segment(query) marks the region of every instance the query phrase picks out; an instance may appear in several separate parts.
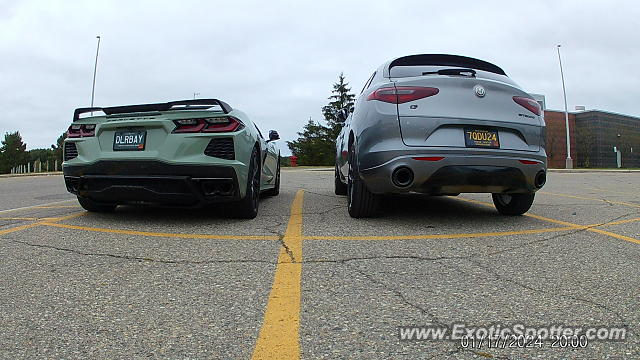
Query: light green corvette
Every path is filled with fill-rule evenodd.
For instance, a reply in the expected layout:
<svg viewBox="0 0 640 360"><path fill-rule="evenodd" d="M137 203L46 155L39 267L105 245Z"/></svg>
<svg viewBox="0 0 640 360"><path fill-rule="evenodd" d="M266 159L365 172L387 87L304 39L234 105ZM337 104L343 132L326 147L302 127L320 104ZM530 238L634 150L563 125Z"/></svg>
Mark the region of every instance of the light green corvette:
<svg viewBox="0 0 640 360"><path fill-rule="evenodd" d="M232 201L235 215L242 218L254 218L257 214L260 195L278 195L280 183L279 151L273 141L280 139L276 130L269 131L269 138L265 139L258 128L246 114L217 99L199 99L161 103L99 108L77 108L64 145L63 171L67 189L78 197L79 202L86 210L99 212L112 211L120 204L154 204L189 207Z"/></svg>

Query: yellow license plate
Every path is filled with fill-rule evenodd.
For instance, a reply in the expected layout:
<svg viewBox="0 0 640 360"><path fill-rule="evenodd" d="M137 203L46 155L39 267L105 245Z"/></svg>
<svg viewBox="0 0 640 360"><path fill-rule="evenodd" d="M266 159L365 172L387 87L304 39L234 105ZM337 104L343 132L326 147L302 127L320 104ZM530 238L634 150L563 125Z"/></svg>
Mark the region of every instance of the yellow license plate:
<svg viewBox="0 0 640 360"><path fill-rule="evenodd" d="M499 139L497 130L472 129L466 128L464 132L465 143L466 147L498 148L500 147Z"/></svg>

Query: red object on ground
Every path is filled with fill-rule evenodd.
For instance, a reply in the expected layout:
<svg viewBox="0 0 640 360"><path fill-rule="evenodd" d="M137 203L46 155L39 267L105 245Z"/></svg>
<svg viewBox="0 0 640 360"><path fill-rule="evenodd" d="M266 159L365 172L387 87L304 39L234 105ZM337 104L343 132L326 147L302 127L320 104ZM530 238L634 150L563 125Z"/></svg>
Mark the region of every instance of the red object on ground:
<svg viewBox="0 0 640 360"><path fill-rule="evenodd" d="M292 167L296 167L297 165L297 158L298 160L297 156L292 155L289 159L290 159L290 166Z"/></svg>

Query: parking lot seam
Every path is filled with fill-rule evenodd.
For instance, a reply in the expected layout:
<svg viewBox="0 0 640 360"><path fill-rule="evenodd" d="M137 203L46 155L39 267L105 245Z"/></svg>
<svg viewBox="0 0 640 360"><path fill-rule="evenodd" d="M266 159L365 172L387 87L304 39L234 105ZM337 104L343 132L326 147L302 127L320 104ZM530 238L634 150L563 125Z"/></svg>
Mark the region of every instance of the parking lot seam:
<svg viewBox="0 0 640 360"><path fill-rule="evenodd" d="M368 241L404 240L417 240L440 239L470 238L479 237L488 237L507 236L531 234L566 231L580 228L580 226L567 226L565 227L561 227L525 230L498 232L476 233L441 234L425 235L388 236L303 236L304 240L345 240Z"/></svg>
<svg viewBox="0 0 640 360"><path fill-rule="evenodd" d="M262 235L222 235L200 234L170 233L151 232L132 230L113 229L90 227L81 226L48 222L44 222L40 225L62 228L98 232L140 236L177 238L196 239L223 240L269 240L271 241L280 239L276 236Z"/></svg>
<svg viewBox="0 0 640 360"><path fill-rule="evenodd" d="M299 328L300 322L302 256L302 231L304 190L298 190L291 206L289 222L278 255L278 261L271 290L264 315L264 318L251 359L300 359Z"/></svg>
<svg viewBox="0 0 640 360"><path fill-rule="evenodd" d="M176 260L156 259L148 257L143 257L128 255L122 255L106 253L83 252L79 250L44 244L38 244L17 240L11 240L11 242L31 247L54 250L63 252L72 253L80 256L105 257L123 260L166 264L189 265L219 264L222 263L260 263L273 264L273 262L259 259L236 259L214 260L205 260L201 261L189 260Z"/></svg>
<svg viewBox="0 0 640 360"><path fill-rule="evenodd" d="M585 200L604 202L604 203L621 205L631 207L640 208L640 204L636 204L625 202L615 201L604 199L580 196L568 194L555 193L543 191L539 191L541 194L557 196Z"/></svg>

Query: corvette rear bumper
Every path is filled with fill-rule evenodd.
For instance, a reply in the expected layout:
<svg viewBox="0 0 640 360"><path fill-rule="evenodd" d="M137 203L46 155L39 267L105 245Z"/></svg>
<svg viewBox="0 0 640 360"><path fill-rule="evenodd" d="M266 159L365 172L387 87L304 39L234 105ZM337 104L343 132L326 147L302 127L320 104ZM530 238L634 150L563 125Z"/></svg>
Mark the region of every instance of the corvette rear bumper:
<svg viewBox="0 0 640 360"><path fill-rule="evenodd" d="M183 206L197 206L211 203L240 200L240 196L238 180L234 168L229 166L211 165L180 165L170 164L158 161L100 161L87 165L64 166L63 171L67 190L79 196L89 198L97 202L113 204L138 204L142 203Z"/></svg>

